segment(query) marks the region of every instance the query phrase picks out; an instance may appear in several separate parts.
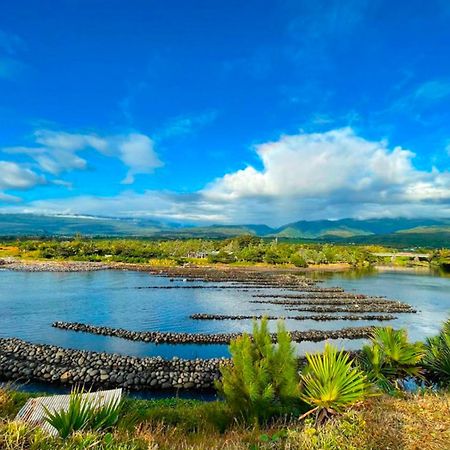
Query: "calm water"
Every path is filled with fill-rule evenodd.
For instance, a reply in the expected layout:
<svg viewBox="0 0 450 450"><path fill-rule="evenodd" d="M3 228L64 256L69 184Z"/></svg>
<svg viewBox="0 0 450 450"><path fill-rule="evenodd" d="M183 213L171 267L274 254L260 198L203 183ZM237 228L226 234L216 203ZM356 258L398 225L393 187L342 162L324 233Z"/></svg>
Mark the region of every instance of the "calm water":
<svg viewBox="0 0 450 450"><path fill-rule="evenodd" d="M186 358L228 356L227 345L160 345L133 342L111 337L99 336L60 330L51 327L51 323L56 320L79 322L138 330L151 330L208 333L251 330L251 321L196 321L188 318L192 313L296 315L277 305L249 303L254 293L276 293L277 289L250 289L246 292L241 290L185 289L162 290L150 289L135 289L141 286L177 285L181 286L208 285L200 282L186 283L180 281L170 282L167 278L152 276L142 272L110 271L79 273L39 273L13 272L2 270L0 274L0 337L16 337L33 342L53 344L66 347L144 356L159 355L166 357L178 356ZM429 274L374 273L356 277L345 274L325 274L324 286L341 286L349 291L374 295L384 295L390 298L405 301L415 306L420 313L399 315L399 319L391 323L395 326L408 328L412 339L421 339L436 332L442 323L450 314L450 279ZM335 329L344 327L372 324L366 321L357 322L341 321L329 322L297 321L287 320L287 329ZM323 343L303 343L298 345L298 353L323 347ZM336 343L347 348L359 348L362 342L342 340Z"/></svg>

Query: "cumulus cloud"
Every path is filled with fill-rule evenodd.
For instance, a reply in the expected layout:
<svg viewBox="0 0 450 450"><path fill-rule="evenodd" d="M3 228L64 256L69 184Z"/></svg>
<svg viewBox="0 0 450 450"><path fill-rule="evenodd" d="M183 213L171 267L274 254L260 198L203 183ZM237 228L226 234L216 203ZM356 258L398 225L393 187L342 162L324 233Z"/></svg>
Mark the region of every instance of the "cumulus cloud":
<svg viewBox="0 0 450 450"><path fill-rule="evenodd" d="M386 141L370 141L356 135L352 129L344 128L323 133L303 134L282 137L277 141L259 145L256 150L264 169L258 170L251 166L217 179L204 189L203 194L212 201L221 201L236 205L254 203L253 212L270 214L270 210L284 218L327 217L343 217L348 215L367 216L373 211L377 215L383 207L385 214L391 215L393 207L402 209L403 213L410 215L423 209L422 201L430 202L426 208L428 214L435 216L444 212L437 204L449 210L450 196L450 174L433 169L430 173L416 169L413 164L414 152L398 147L390 150Z"/></svg>
<svg viewBox="0 0 450 450"><path fill-rule="evenodd" d="M12 154L24 154L35 160L43 171L54 175L73 170L85 170L88 164L87 160L80 155L83 151L91 149L110 157L120 158L128 170L124 183L132 183L136 174L149 174L156 168L162 165L155 151L153 142L146 134L132 133L123 135L101 136L93 134L80 134L49 130L37 130L34 134L35 145L31 147L12 147L3 149L4 152Z"/></svg>
<svg viewBox="0 0 450 450"><path fill-rule="evenodd" d="M148 191L142 194L126 191L115 197L98 197L88 196L32 202L27 207L27 212L99 214L129 216L148 216L188 222L263 223L277 225L301 219L392 217L450 217L450 172L434 169L427 171L418 169L413 165L414 153L401 147L390 148L386 141L371 141L358 136L350 127L321 133L282 136L279 140L258 145L255 150L262 163L261 169L250 166L216 179L196 193L184 194L156 191Z"/></svg>

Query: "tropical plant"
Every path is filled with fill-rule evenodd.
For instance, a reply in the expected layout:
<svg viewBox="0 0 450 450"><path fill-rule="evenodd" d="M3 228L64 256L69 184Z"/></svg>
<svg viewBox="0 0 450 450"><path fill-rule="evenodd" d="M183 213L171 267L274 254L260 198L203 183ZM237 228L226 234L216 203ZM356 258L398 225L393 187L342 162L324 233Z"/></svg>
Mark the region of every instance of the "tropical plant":
<svg viewBox="0 0 450 450"><path fill-rule="evenodd" d="M360 359L361 365L368 375L369 379L384 391L392 394L401 387L402 380L409 378L416 378L422 376L422 368L420 364L424 354L424 348L422 343L412 343L408 342L408 335L405 329L395 330L391 327L381 327L374 330L371 339L371 344L363 347Z"/></svg>
<svg viewBox="0 0 450 450"><path fill-rule="evenodd" d="M108 429L114 426L118 421L120 413L122 408L123 403L119 396L111 399L103 405L97 406L91 406L92 411L89 420L87 428L94 431L103 430Z"/></svg>
<svg viewBox="0 0 450 450"><path fill-rule="evenodd" d="M240 415L246 420L263 421L267 420L279 407L286 406L299 399L299 380L295 352L289 335L282 322L278 322L277 337L277 345L272 344L272 337L268 330L268 324L267 319L263 319L259 327L255 321L252 338L246 334L232 341L230 345L230 351L232 358L232 364L221 367L222 380L215 383L219 392L224 398L232 411Z"/></svg>
<svg viewBox="0 0 450 450"><path fill-rule="evenodd" d="M439 334L426 340L425 349L425 354L423 362L424 367L437 382L444 385L450 385L450 318L444 324Z"/></svg>
<svg viewBox="0 0 450 450"><path fill-rule="evenodd" d="M337 348L327 343L322 353L312 354L306 354L307 364L301 376L303 389L300 397L312 407L302 418L315 413L317 422L322 423L332 416L343 411L343 409L364 399L370 393L370 384L366 376L359 367L354 365L348 353L343 350L338 352Z"/></svg>
<svg viewBox="0 0 450 450"><path fill-rule="evenodd" d="M95 400L90 400L84 396L82 389L74 388L71 393L67 410L62 408L57 410L51 411L44 406L45 414L44 420L54 427L57 430L60 437L66 438L75 431L86 430L91 430L95 431L109 429L117 423L122 406L122 399L112 399L103 405L98 405Z"/></svg>
<svg viewBox="0 0 450 450"><path fill-rule="evenodd" d="M92 413L89 403L83 397L82 390L75 388L71 393L67 410L61 408L60 410L51 411L44 406L45 415L44 420L54 427L58 432L59 436L65 439L71 434L76 431L83 430L86 428Z"/></svg>

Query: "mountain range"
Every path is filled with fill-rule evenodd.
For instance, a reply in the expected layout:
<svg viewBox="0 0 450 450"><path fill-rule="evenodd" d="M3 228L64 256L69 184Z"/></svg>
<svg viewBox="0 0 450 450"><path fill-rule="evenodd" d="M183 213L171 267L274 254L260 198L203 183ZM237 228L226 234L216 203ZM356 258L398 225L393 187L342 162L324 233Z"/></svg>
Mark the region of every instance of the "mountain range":
<svg viewBox="0 0 450 450"><path fill-rule="evenodd" d="M387 218L362 220L352 219L309 221L304 220L284 225L276 228L261 224L192 226L160 221L144 218L124 218L66 215L6 214L0 214L0 236L9 237L30 236L28 237L71 236L78 234L85 236L172 238L200 237L205 238L225 238L245 234L250 234L262 237L311 241L319 241L363 243L378 243L409 246L414 245L423 245L435 247L450 246L450 219L413 219L401 218L391 219Z"/></svg>

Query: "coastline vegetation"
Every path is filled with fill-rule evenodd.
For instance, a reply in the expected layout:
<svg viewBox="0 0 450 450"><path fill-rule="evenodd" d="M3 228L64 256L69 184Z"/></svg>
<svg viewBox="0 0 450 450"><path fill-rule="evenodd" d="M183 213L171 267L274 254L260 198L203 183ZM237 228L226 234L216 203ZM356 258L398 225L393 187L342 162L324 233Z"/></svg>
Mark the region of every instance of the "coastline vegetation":
<svg viewBox="0 0 450 450"><path fill-rule="evenodd" d="M141 400L126 398L119 408L113 408L106 414L100 413L102 427L82 426L68 430L65 423L56 426L61 432L59 437L50 437L39 429L11 420L25 401L33 395L4 388L0 389L0 448L9 450L24 449L79 449L90 448L110 450L177 449L326 449L334 450L431 449L448 449L450 440L450 382L446 365L437 364L448 349L450 338L450 319L445 323L440 333L425 344L408 342L406 332L383 327L374 333L367 349L360 354L347 354L327 344L323 353L308 355L306 366L298 373L294 368L295 359L288 333L279 325L280 344L272 344L268 337L267 323L264 319L260 325L255 324L253 336L243 336L232 343L232 366L223 366L222 379L218 386L221 399L210 402L174 398L158 400ZM72 417L87 410L80 402L74 402ZM415 389L405 389L406 383L415 380ZM87 424L96 413L92 411L84 417ZM389 390L380 380L388 380ZM371 356L367 365L367 353Z"/></svg>
<svg viewBox="0 0 450 450"><path fill-rule="evenodd" d="M340 265L344 267L362 268L377 265L393 265L401 267L450 267L450 249L409 249L411 256L379 256L395 254L399 250L377 245L347 245L286 242L261 238L249 235L244 235L228 239L219 240L207 239L163 240L128 239L104 239L84 238L80 236L65 240L60 239L34 240L22 239L0 242L0 257L14 257L26 260L86 261L97 262L146 264L158 266L225 264L232 266L264 265L271 266L275 265L302 268L332 265ZM413 255L427 254L426 260Z"/></svg>

